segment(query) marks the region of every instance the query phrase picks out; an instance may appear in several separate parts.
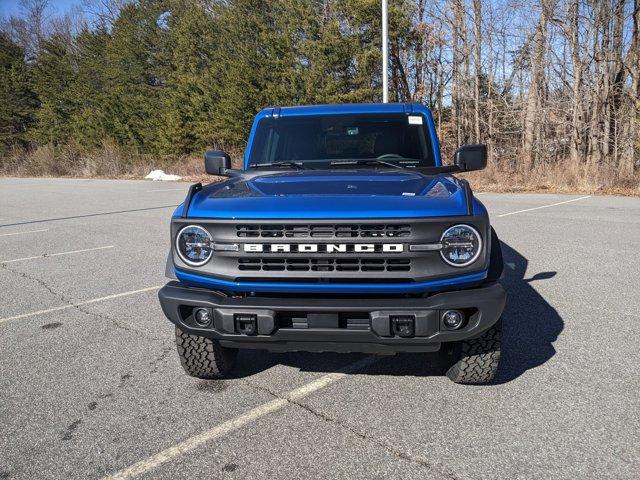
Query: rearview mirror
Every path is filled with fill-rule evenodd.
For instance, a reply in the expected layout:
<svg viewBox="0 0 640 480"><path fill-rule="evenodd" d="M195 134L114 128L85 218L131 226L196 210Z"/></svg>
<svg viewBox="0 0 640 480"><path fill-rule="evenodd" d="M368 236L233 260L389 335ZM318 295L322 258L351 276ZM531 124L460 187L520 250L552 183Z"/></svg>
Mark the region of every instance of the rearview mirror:
<svg viewBox="0 0 640 480"><path fill-rule="evenodd" d="M460 171L472 171L484 169L487 163L487 146L484 144L471 144L467 145L464 145L457 149L454 155L454 164L460 168Z"/></svg>
<svg viewBox="0 0 640 480"><path fill-rule="evenodd" d="M207 174L216 175L225 175L227 170L231 168L231 158L226 152L219 150L207 150L204 155L205 170Z"/></svg>

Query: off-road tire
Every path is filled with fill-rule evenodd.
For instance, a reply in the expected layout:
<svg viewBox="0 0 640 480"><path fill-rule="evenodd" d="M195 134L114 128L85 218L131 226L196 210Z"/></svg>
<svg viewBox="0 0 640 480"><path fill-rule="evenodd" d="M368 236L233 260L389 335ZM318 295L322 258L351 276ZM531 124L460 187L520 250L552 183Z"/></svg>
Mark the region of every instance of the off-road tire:
<svg viewBox="0 0 640 480"><path fill-rule="evenodd" d="M234 366L237 354L237 349L223 347L215 340L199 336L186 333L176 327L175 332L177 349L181 364L187 374L194 377L204 379L218 379L226 377Z"/></svg>
<svg viewBox="0 0 640 480"><path fill-rule="evenodd" d="M494 325L479 337L458 342L454 351L458 360L450 367L446 373L447 377L455 383L464 384L485 384L491 382L495 377L499 364L501 351L502 321L500 318Z"/></svg>

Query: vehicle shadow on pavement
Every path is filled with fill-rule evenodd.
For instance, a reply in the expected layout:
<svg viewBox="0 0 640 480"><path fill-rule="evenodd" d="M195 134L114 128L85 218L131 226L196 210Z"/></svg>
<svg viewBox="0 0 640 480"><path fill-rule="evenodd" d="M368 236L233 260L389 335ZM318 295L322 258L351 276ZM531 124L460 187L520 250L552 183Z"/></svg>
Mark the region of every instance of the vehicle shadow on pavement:
<svg viewBox="0 0 640 480"><path fill-rule="evenodd" d="M502 243L505 266L505 275L501 282L507 291L507 302L503 317L503 343L501 364L494 384L502 384L512 381L526 372L547 362L555 353L554 342L563 329L564 323L558 313L531 284L553 278L557 272L541 272L526 278L528 260L509 245ZM248 377L279 364L289 366L305 372L335 372L366 355L359 354L315 353L297 352L293 353L273 354L258 350L246 350L240 352L237 365L232 375L237 378ZM383 356L372 365L353 374L403 376L424 376L443 375L448 365L436 354L399 354L394 356Z"/></svg>
<svg viewBox="0 0 640 480"><path fill-rule="evenodd" d="M518 378L528 370L535 368L545 363L555 355L556 351L553 344L564 328L564 322L555 308L535 289L533 284L554 278L556 271L540 272L527 277L528 260L516 250L502 241L502 247L505 266L504 277L501 282L507 292L507 301L503 316L503 338L501 363L494 384L502 384Z"/></svg>

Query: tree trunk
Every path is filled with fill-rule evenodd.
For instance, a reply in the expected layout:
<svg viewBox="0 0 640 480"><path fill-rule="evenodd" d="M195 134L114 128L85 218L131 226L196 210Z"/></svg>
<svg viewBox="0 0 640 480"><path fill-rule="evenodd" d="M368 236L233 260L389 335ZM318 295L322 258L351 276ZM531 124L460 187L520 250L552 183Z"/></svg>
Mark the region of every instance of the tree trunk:
<svg viewBox="0 0 640 480"><path fill-rule="evenodd" d="M631 75L631 88L629 94L629 120L628 135L624 157L621 167L622 172L626 175L633 175L635 168L640 156L640 0L634 0L633 21L633 30L627 62Z"/></svg>
<svg viewBox="0 0 640 480"><path fill-rule="evenodd" d="M626 0L616 0L614 7L614 16L613 39L612 47L613 51L613 70L611 80L609 122L609 140L608 151L610 155L613 155L613 164L617 167L619 163L618 155L621 132L620 133L621 119L620 112L622 101L623 90L627 72L623 60L623 46L624 12Z"/></svg>
<svg viewBox="0 0 640 480"><path fill-rule="evenodd" d="M481 17L481 4L480 0L473 0L475 45L474 54L474 67L475 71L474 94L474 124L475 142L479 144L481 140L480 121L480 93L481 71L481 48L482 42Z"/></svg>
<svg viewBox="0 0 640 480"><path fill-rule="evenodd" d="M583 124L582 89L582 78L584 67L580 52L579 33L579 0L571 0L569 16L570 22L570 32L571 54L573 70L572 99L572 117L570 139L570 158L573 164L577 164L581 162L584 151L582 139L584 126Z"/></svg>
<svg viewBox="0 0 640 480"><path fill-rule="evenodd" d="M465 120L464 103L463 101L464 95L463 83L465 79L461 71L461 66L464 59L463 49L466 49L466 30L463 0L451 0L451 7L454 15L452 29L453 50L452 57L452 119L456 134L457 145L463 143L463 124Z"/></svg>
<svg viewBox="0 0 640 480"><path fill-rule="evenodd" d="M609 54L610 30L610 12L605 2L595 1L594 3L597 7L596 15L594 50L594 57L596 61L596 86L593 90L590 129L590 165L592 169L603 162L608 151L609 118L608 111L608 100L610 84L609 80L610 70L608 58Z"/></svg>
<svg viewBox="0 0 640 480"><path fill-rule="evenodd" d="M531 81L528 89L524 115L522 157L524 174L528 173L533 167L535 163L539 147L537 133L539 130L539 120L541 104L541 99L544 80L544 63L547 46L547 28L549 19L553 10L552 0L542 0L541 5L541 12L533 39L533 57L531 61Z"/></svg>

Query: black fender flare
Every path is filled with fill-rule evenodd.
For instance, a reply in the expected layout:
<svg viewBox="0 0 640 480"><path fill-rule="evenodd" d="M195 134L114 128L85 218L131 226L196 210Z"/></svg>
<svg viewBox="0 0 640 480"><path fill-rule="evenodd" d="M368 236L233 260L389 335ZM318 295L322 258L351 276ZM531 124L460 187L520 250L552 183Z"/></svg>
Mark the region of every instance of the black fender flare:
<svg viewBox="0 0 640 480"><path fill-rule="evenodd" d="M501 244L499 239L493 227L491 227L490 254L490 259L487 281L497 281L503 277L504 265Z"/></svg>

